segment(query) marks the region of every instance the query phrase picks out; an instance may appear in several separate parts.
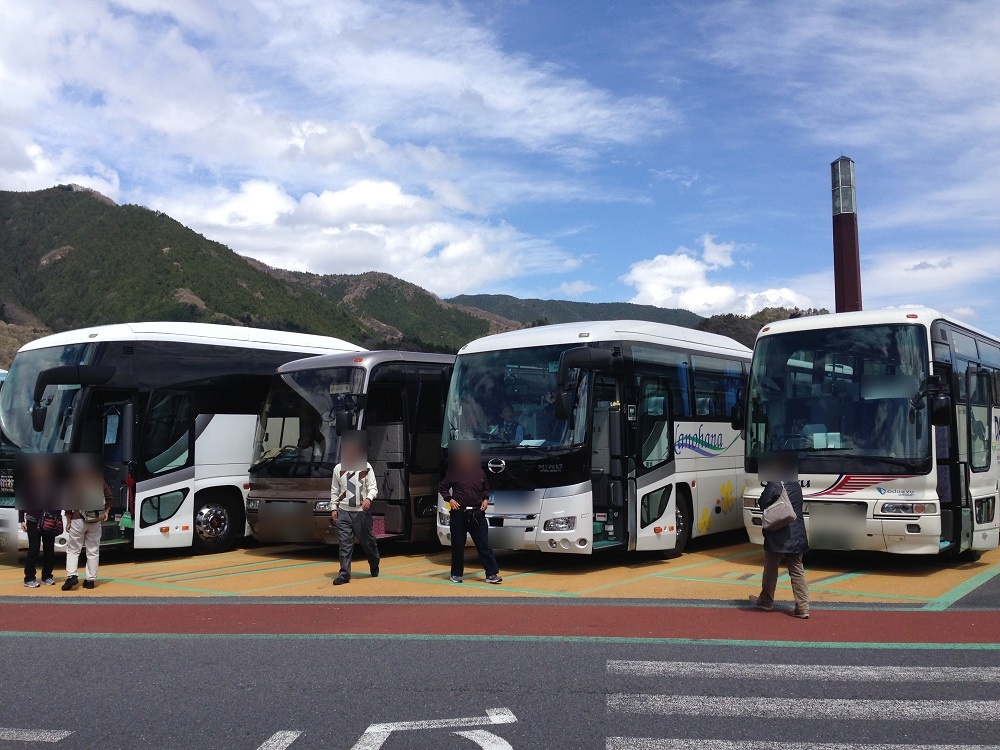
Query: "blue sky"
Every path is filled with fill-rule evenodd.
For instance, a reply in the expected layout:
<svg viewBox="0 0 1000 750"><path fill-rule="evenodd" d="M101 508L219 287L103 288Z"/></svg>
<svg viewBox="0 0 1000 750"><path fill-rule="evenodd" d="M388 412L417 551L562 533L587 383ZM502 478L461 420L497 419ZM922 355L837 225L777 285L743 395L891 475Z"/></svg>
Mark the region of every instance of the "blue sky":
<svg viewBox="0 0 1000 750"><path fill-rule="evenodd" d="M764 2L594 3L485 0L476 3L307 0L238 3L173 0L39 2L6 4L0 36L0 189L29 190L71 181L92 187L119 201L161 209L213 239L273 265L323 273L383 270L445 295L490 292L599 301L627 300L692 309L698 313L749 312L769 304L833 306L829 163L843 152L856 160L865 306L928 304L1000 332L1000 58L1000 5L994 2Z"/></svg>

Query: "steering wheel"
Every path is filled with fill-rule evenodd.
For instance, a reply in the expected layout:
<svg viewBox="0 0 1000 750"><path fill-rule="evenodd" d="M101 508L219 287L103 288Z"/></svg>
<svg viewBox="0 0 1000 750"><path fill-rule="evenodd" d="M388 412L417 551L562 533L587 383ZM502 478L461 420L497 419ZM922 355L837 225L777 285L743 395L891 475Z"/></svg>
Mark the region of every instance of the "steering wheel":
<svg viewBox="0 0 1000 750"><path fill-rule="evenodd" d="M807 449L812 447L812 442L809 436L799 433L787 433L778 437L775 441L775 448L780 451L797 450Z"/></svg>

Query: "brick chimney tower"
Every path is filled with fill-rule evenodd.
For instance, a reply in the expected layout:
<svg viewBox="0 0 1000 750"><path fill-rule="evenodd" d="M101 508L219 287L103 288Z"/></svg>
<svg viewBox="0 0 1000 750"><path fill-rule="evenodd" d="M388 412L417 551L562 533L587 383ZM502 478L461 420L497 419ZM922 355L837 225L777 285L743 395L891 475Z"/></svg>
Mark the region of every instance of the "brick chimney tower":
<svg viewBox="0 0 1000 750"><path fill-rule="evenodd" d="M839 313L862 310L862 301L856 195L854 176L854 162L846 156L842 156L832 163L834 279L835 283L835 311Z"/></svg>

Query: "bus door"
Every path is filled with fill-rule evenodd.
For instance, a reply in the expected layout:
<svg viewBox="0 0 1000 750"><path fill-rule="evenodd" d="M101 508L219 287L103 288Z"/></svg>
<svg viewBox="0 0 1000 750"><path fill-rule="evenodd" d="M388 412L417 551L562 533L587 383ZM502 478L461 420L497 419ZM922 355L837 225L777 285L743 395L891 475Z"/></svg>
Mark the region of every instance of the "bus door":
<svg viewBox="0 0 1000 750"><path fill-rule="evenodd" d="M108 521L104 523L102 531L102 543L119 543L128 541L128 522L121 523L128 510L128 486L127 481L133 456L134 401L131 392L119 390L95 389L89 395L84 417L80 425L77 447L80 452L99 455L103 465L105 481L111 490L113 498L112 506Z"/></svg>
<svg viewBox="0 0 1000 750"><path fill-rule="evenodd" d="M194 483L195 391L158 390L150 393L141 427L135 463L137 475L134 521L134 547L142 548L189 547L193 540L193 523L202 523L209 531L214 522L210 515L203 519L194 519Z"/></svg>
<svg viewBox="0 0 1000 750"><path fill-rule="evenodd" d="M405 407L405 381L402 377L392 378L384 366L372 374L374 379L378 373L382 375L382 381L370 387L366 403L364 419L369 445L369 460L374 470L379 493L373 505L373 526L376 537L394 536L406 534L408 483L405 458L408 446Z"/></svg>
<svg viewBox="0 0 1000 750"><path fill-rule="evenodd" d="M620 385L615 377L594 374L593 416L591 440L591 476L593 499L593 550L625 544L628 538L627 489L626 484L627 470L624 452L624 428L620 397Z"/></svg>
<svg viewBox="0 0 1000 750"><path fill-rule="evenodd" d="M435 518L438 486L440 478L440 446L447 381L441 369L420 367L418 372L419 378L419 389L412 429L408 469L410 532L410 541L429 541L435 537Z"/></svg>
<svg viewBox="0 0 1000 750"><path fill-rule="evenodd" d="M673 387L670 379L659 373L641 373L637 374L638 402L636 409L636 474L634 494L636 498L635 517L637 550L675 550L679 543L682 549L690 533L690 506L687 499L677 495L673 456L673 429L672 410ZM688 528L679 527L687 522Z"/></svg>
<svg viewBox="0 0 1000 750"><path fill-rule="evenodd" d="M998 480L1000 469L993 450L994 414L990 372L970 365L966 374L968 401L967 419L968 459L967 465L970 506L968 510L971 533L970 547L975 550L986 550L997 548L1000 535L997 512Z"/></svg>

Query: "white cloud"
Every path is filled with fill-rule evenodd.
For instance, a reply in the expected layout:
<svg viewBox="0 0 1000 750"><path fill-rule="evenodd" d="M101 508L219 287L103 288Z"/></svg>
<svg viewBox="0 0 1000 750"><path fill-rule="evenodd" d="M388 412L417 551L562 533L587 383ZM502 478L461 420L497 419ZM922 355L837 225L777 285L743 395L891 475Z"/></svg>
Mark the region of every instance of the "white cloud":
<svg viewBox="0 0 1000 750"><path fill-rule="evenodd" d="M122 202L138 202L164 210L211 237L270 263L321 272L378 269L399 274L442 294L489 289L495 280L572 271L580 262L551 241L537 238L500 219L508 206L527 202L636 199L585 181L583 172L608 150L654 136L673 120L669 106L658 96L619 96L551 63L505 50L497 36L454 3L369 0L231 3L190 0L39 0L6 9L0 34L0 189L38 189L62 182L79 182Z"/></svg>
<svg viewBox="0 0 1000 750"><path fill-rule="evenodd" d="M574 280L576 281L564 282L556 289L557 293L571 298L576 298L593 291L597 291L598 287L588 282L581 280Z"/></svg>
<svg viewBox="0 0 1000 750"><path fill-rule="evenodd" d="M730 283L713 283L708 275L733 265L731 256L736 243L717 243L711 234L706 233L699 238L700 253L683 246L669 254L661 254L632 264L621 280L637 289L631 302L671 308L684 308L703 315L731 312L748 314L768 306L809 307L811 303L808 297L787 287L753 291L740 288Z"/></svg>

